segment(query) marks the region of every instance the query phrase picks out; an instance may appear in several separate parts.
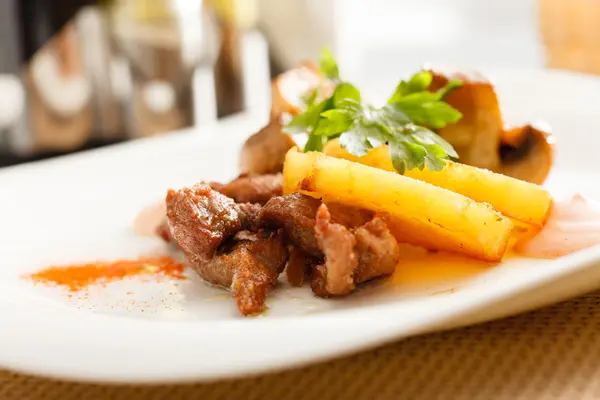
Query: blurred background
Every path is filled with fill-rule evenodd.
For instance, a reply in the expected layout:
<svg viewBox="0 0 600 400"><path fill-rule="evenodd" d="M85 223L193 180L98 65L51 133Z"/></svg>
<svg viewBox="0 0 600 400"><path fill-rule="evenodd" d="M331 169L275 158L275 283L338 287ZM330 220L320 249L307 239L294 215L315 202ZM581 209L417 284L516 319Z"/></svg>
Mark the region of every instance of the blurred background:
<svg viewBox="0 0 600 400"><path fill-rule="evenodd" d="M316 60L323 45L332 48L345 78L366 86L376 78L389 77L394 80L418 69L424 62L472 69L501 68L555 68L600 74L600 62L594 48L599 34L600 2L591 0L179 0L1 0L0 5L0 167L188 128L202 134L202 127L239 113L259 113L267 118L270 105L270 78L306 59Z"/></svg>

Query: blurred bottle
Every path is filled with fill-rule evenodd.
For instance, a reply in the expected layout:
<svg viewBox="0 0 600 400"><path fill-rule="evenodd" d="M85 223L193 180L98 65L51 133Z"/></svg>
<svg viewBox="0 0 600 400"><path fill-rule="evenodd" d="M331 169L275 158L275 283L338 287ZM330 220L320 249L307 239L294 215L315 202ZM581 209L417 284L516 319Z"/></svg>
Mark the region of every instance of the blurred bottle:
<svg viewBox="0 0 600 400"><path fill-rule="evenodd" d="M130 78L125 60L118 52L110 34L109 3L105 2L103 7L93 6L85 7L79 11L73 21L77 31L85 73L91 88L94 107L94 138L107 141L122 140L127 137L126 127L124 121L123 109L130 96Z"/></svg>
<svg viewBox="0 0 600 400"><path fill-rule="evenodd" d="M28 118L30 131L34 143L32 149L36 151L69 151L81 146L91 138L93 126L91 95L91 87L87 78L84 73L82 58L77 43L76 31L72 24L68 23L53 39L36 54L24 72L23 80L28 93Z"/></svg>
<svg viewBox="0 0 600 400"><path fill-rule="evenodd" d="M68 153L79 149L113 142L124 138L120 108L112 88L110 72L114 54L109 42L108 30L101 6L87 4L108 3L91 0L6 0L0 3L0 44L2 51L0 61L0 165L37 158L42 156Z"/></svg>
<svg viewBox="0 0 600 400"><path fill-rule="evenodd" d="M267 113L269 104L268 55L267 44L260 33L252 29L256 22L256 0L1 0L0 6L0 165L71 152L131 138L151 135L215 121L216 115L223 116L241 111Z"/></svg>
<svg viewBox="0 0 600 400"><path fill-rule="evenodd" d="M548 67L596 74L600 74L600 54L597 50L600 42L600 2L596 0L539 0L539 19L541 36L546 50L546 63Z"/></svg>
<svg viewBox="0 0 600 400"><path fill-rule="evenodd" d="M194 73L199 65L213 65L217 54L218 39L213 16L202 0L117 0L112 10L111 28L114 41L126 59L131 73L131 100L127 111L130 135L135 137L151 135L188 127L194 125L193 83Z"/></svg>
<svg viewBox="0 0 600 400"><path fill-rule="evenodd" d="M215 84L218 115L223 116L243 111L244 107L244 79L242 57L242 37L243 31L254 27L257 19L257 5L255 0L208 0L208 4L216 13L219 32L221 37L221 46L215 66Z"/></svg>

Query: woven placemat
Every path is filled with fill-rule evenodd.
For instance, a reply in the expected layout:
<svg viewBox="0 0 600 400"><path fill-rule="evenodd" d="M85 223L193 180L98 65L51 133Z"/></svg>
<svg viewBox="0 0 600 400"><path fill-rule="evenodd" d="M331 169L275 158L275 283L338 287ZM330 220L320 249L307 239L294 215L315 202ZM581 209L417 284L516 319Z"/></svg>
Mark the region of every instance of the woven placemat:
<svg viewBox="0 0 600 400"><path fill-rule="evenodd" d="M366 353L306 368L254 378L208 384L156 386L117 386L65 383L0 371L0 400L103 400L248 399L264 400L269 399L306 399L335 400L343 398L376 400L381 399L495 399L600 399L600 292L544 309L487 324L413 338Z"/></svg>

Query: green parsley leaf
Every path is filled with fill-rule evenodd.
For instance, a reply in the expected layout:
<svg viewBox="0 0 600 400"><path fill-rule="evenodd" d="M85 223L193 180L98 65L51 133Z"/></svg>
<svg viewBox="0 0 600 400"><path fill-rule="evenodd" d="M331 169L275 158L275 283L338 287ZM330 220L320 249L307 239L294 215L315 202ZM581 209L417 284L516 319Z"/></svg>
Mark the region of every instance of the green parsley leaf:
<svg viewBox="0 0 600 400"><path fill-rule="evenodd" d="M329 137L338 135L342 132L344 132L352 126L353 122L353 117L349 111L341 109L332 109L321 113L322 119L320 120L318 125L313 132L314 135L320 135Z"/></svg>
<svg viewBox="0 0 600 400"><path fill-rule="evenodd" d="M398 84L394 93L387 103L393 103L397 101L401 98L407 95L414 93L426 91L430 85L432 81L433 77L431 72L427 71L420 71L412 76L409 81L402 81Z"/></svg>
<svg viewBox="0 0 600 400"><path fill-rule="evenodd" d="M340 79L339 71L337 63L330 49L326 48L321 50L320 67L321 71L326 78L336 81L339 81Z"/></svg>
<svg viewBox="0 0 600 400"><path fill-rule="evenodd" d="M311 90L310 90L302 96L302 100L306 108L308 108L312 107L315 103L317 99L319 92L319 88L315 88Z"/></svg>
<svg viewBox="0 0 600 400"><path fill-rule="evenodd" d="M433 170L439 170L445 165L443 159L456 155L454 149L438 135L424 127L416 125L394 107L388 105L381 108L365 107L360 110L352 112L345 110L333 109L322 113L323 120L334 121L327 125L327 137L340 135L340 145L350 153L356 156L364 156L369 150L385 144L389 145L390 156L395 169L402 174L407 169L428 167Z"/></svg>
<svg viewBox="0 0 600 400"><path fill-rule="evenodd" d="M412 122L412 121L405 112L399 108L392 105L387 105L376 111L376 117L380 122L383 126L388 126L396 124L406 124Z"/></svg>
<svg viewBox="0 0 600 400"><path fill-rule="evenodd" d="M400 174L404 174L405 170L410 170L419 167L421 163L416 161L424 157L425 153L419 146L413 146L412 143L403 141L393 141L388 144L389 153L393 166Z"/></svg>
<svg viewBox="0 0 600 400"><path fill-rule="evenodd" d="M338 85L335 90L333 96L333 101L334 107L339 108L344 108L344 104L350 101L360 104L361 100L361 96L359 91L356 87L349 83L344 82Z"/></svg>
<svg viewBox="0 0 600 400"><path fill-rule="evenodd" d="M451 158L458 159L459 157L454 148L440 136L426 128L416 126L414 129L413 136L419 140L419 142L427 144L434 144L440 146L445 153Z"/></svg>
<svg viewBox="0 0 600 400"><path fill-rule="evenodd" d="M324 141L325 137L324 136L314 135L309 135L308 140L305 145L304 150L304 152L308 152L313 151L321 152L323 149Z"/></svg>
<svg viewBox="0 0 600 400"><path fill-rule="evenodd" d="M444 167L446 158L457 159L458 155L451 145L430 129L437 129L457 121L462 117L461 113L442 100L451 92L462 84L458 81L452 81L436 92L427 91L432 81L432 72L421 71L414 75L407 81L401 81L386 105L380 108L363 104L360 92L355 86L341 80L337 64L330 51L325 48L321 58L321 69L324 76L336 85L332 95L328 98L318 102L318 94L316 90L308 93L305 98L306 110L295 117L285 126L285 131L291 133L305 132L309 135L304 151L322 151L324 144L328 141L338 137L342 147L355 156L364 156L370 150L387 144L394 168L401 174L408 170L416 168L422 169L426 167L432 170L439 170Z"/></svg>
<svg viewBox="0 0 600 400"><path fill-rule="evenodd" d="M346 131L340 135L340 145L350 153L356 156L362 156L366 155L368 151L376 147L379 147L382 143L377 138L381 136L381 133L376 126L369 126L362 123L358 122ZM375 147L373 144L373 140L377 140Z"/></svg>
<svg viewBox="0 0 600 400"><path fill-rule="evenodd" d="M452 80L444 87L435 92L426 91L432 81L432 73L428 71L421 71L411 77L410 81L401 81L393 95L388 99L388 104L392 104L407 115L416 124L428 126L435 129L442 128L448 124L457 122L463 115L451 106L443 101L446 96L451 92L462 85L462 81Z"/></svg>
<svg viewBox="0 0 600 400"><path fill-rule="evenodd" d="M444 100L447 96L449 94L454 90L462 86L463 82L459 80L452 80L448 82L446 86L438 90L437 93L439 97L439 100Z"/></svg>
<svg viewBox="0 0 600 400"><path fill-rule="evenodd" d="M411 120L417 124L431 127L435 129L442 128L448 124L457 122L462 116L460 112L448 104L439 99L438 93L424 92L408 94L392 104L397 108L408 116Z"/></svg>
<svg viewBox="0 0 600 400"><path fill-rule="evenodd" d="M332 107L332 99L328 98L320 102L309 107L306 111L295 116L290 121L284 128L284 132L291 134L308 133L310 134L318 124L320 120L320 116L322 112Z"/></svg>
<svg viewBox="0 0 600 400"><path fill-rule="evenodd" d="M284 127L284 132L288 134L295 134L308 133L311 128L311 126L315 125L318 120L318 116L320 113L315 118L315 112L307 112L294 116Z"/></svg>

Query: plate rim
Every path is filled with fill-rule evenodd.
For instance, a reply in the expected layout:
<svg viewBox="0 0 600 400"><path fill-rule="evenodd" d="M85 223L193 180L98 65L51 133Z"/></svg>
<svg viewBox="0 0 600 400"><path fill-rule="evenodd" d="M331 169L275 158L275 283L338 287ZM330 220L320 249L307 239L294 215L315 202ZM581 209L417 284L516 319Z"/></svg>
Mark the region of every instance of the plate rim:
<svg viewBox="0 0 600 400"><path fill-rule="evenodd" d="M273 319L210 321L211 329L222 329L224 337L241 328L254 335L265 329L281 330L279 321L286 321L284 333L300 328L308 322L318 326L322 335L330 331L334 333L345 327L351 328L363 321L364 331L354 332L348 337L312 352L296 353L293 358L263 357L258 365L233 365L223 364L210 371L196 369L193 360L182 360L192 355L184 348L168 345L161 351L148 346L141 340L144 330L151 327L156 335L164 339L188 337L187 343L201 341L208 328L189 322L131 320L124 318L115 323L115 317L95 314L80 314L63 322L62 329L48 331L48 326L54 326L46 316L31 318L30 311L8 310L0 302L0 312L8 329L0 329L0 343L15 343L29 338L33 340L39 331L47 334L46 342L68 342L71 348L61 356L69 359L56 360L58 348L48 349L40 342L32 342L30 354L25 357L13 346L0 346L0 367L55 378L93 382L136 383L161 383L206 382L229 378L244 377L301 366L351 354L423 332L447 321L463 316L521 293L527 292L591 268L600 260L600 245L559 259L548 262L553 273L532 274L514 286L497 286L493 296L479 292L473 293L466 287L440 304L432 299L424 300L440 306L418 323L407 324L389 317L400 309L395 303L363 306L358 318L356 309L336 310L335 314L296 316ZM0 172L0 185L5 180L16 179L23 171L33 168L49 168L52 164L77 163L91 155L100 156L133 147L151 146L154 141L185 140L193 134L192 129L159 138L148 138L82 153L7 168ZM81 361L81 355L89 352L90 346L105 345L102 341L94 343L87 341L90 337L108 339L97 335L98 330L109 335L119 332L131 335L113 348L126 354L135 348L137 353L147 352L146 357L155 357L155 360L139 359L119 368L118 363L98 365L92 363L75 368ZM258 126L263 119L256 116L240 115L221 122L206 134L207 145L218 137L218 133L240 123ZM549 70L497 69L498 73L535 73L557 78L592 80L600 85L600 79L591 75ZM462 296L478 299L458 308L455 303L463 304ZM165 362L165 349L171 352L172 364ZM173 360L174 354L184 355L181 360ZM182 325L187 325L183 335L178 329ZM9 327L24 327L25 331ZM367 323L377 319L378 324ZM97 332L88 337L87 332Z"/></svg>

